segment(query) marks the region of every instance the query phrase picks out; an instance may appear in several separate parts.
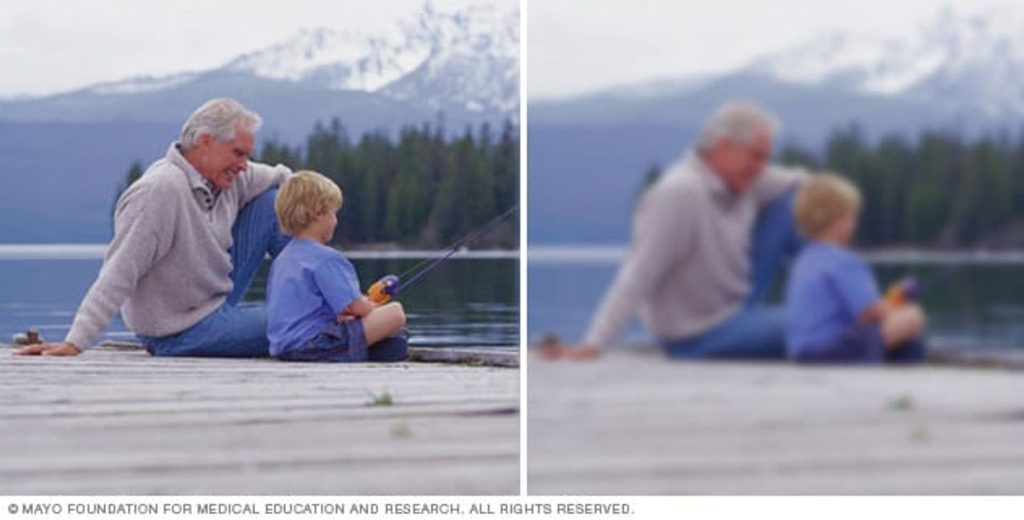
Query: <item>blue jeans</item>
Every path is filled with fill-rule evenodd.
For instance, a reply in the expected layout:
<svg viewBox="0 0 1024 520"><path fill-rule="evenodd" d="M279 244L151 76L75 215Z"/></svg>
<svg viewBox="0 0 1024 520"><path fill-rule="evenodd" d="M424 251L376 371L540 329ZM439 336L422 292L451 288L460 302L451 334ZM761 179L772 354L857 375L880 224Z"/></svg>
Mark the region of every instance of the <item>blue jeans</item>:
<svg viewBox="0 0 1024 520"><path fill-rule="evenodd" d="M917 339L905 342L895 349L886 352L885 359L886 363L899 364L910 364L923 362L926 358L927 346L922 338Z"/></svg>
<svg viewBox="0 0 1024 520"><path fill-rule="evenodd" d="M277 358L284 361L319 362L392 362L404 360L408 354L408 343L405 337L395 336L379 341L371 346L367 345L361 318L348 321L333 323L326 327L312 340L296 348L276 354Z"/></svg>
<svg viewBox="0 0 1024 520"><path fill-rule="evenodd" d="M675 358L722 358L781 359L785 357L785 329L786 319L783 307L766 305L764 301L774 281L788 259L796 255L803 246L804 241L797 230L793 213L795 189L783 195L760 212L753 232L751 256L751 292L739 311L710 330L696 337L677 339L662 339L661 344L669 356Z"/></svg>
<svg viewBox="0 0 1024 520"><path fill-rule="evenodd" d="M265 357L269 355L269 342L266 335L267 323L265 305L239 305L266 254L276 256L288 242L290 238L280 232L274 210L274 200L278 189L272 188L255 198L240 210L232 230L233 244L230 252L233 269L230 276L233 283L233 289L222 306L185 331L162 337L138 336L151 354L158 356L240 357Z"/></svg>
<svg viewBox="0 0 1024 520"><path fill-rule="evenodd" d="M791 359L804 362L839 363L879 363L886 358L886 350L879 323L865 325L856 324L841 333L836 340L819 348L792 349L788 353Z"/></svg>
<svg viewBox="0 0 1024 520"><path fill-rule="evenodd" d="M790 356L797 361L815 363L876 363L909 364L921 362L925 359L926 351L924 340L920 338L904 342L891 349L885 347L880 325L876 323L868 326L856 326L843 333L835 343L821 349L799 352Z"/></svg>

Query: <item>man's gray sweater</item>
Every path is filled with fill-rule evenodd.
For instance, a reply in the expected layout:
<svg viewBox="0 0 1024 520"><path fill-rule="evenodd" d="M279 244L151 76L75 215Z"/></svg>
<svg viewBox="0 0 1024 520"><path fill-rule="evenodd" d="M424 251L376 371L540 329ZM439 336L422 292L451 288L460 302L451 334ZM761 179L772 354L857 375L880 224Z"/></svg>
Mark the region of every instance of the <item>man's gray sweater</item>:
<svg viewBox="0 0 1024 520"><path fill-rule="evenodd" d="M650 331L660 339L692 338L707 331L736 312L750 293L750 262L751 238L758 212L806 178L806 171L769 165L749 190L742 194L734 194L719 177L694 153L689 153L644 194L635 213L631 248L592 322L584 342L596 346L608 346L616 342L634 316L639 315Z"/></svg>
<svg viewBox="0 0 1024 520"><path fill-rule="evenodd" d="M65 340L82 349L90 347L120 309L126 324L135 334L158 337L173 334L186 330L221 306L232 289L230 249L232 245L232 228L239 212L250 200L286 179L292 172L281 164L275 167L250 162L248 169L236 178L230 188L220 193L209 211L193 194L193 181L199 173L183 157L174 142L169 148L165 157L152 164L141 178L129 187L118 200L114 218L114 236L107 250L99 275L82 302Z"/></svg>

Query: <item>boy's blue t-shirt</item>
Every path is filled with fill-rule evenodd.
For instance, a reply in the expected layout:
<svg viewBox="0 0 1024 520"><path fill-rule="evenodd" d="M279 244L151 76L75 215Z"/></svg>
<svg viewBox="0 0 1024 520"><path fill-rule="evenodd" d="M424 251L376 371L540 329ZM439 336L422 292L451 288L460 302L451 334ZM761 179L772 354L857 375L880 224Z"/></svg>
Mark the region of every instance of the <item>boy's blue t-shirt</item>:
<svg viewBox="0 0 1024 520"><path fill-rule="evenodd" d="M822 351L836 345L843 333L855 330L858 317L871 306L879 301L880 295L876 281L867 263L851 251L824 242L809 242L797 257L791 269L786 290L786 303L787 323L786 338L787 352L790 358L821 357Z"/></svg>
<svg viewBox="0 0 1024 520"><path fill-rule="evenodd" d="M359 281L354 267L339 251L308 239L292 239L273 261L267 283L268 335L271 356L275 356L285 351L299 347L312 339L329 324L336 322L339 314L361 296Z"/></svg>

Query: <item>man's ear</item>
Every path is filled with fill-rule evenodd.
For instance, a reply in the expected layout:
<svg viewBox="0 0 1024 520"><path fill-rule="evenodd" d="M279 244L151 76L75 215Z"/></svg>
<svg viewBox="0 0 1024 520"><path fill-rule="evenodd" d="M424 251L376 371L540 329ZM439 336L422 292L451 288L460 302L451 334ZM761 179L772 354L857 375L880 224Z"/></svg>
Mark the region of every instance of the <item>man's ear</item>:
<svg viewBox="0 0 1024 520"><path fill-rule="evenodd" d="M212 138L212 136L208 133L201 133L197 139L197 143L205 146L209 144Z"/></svg>

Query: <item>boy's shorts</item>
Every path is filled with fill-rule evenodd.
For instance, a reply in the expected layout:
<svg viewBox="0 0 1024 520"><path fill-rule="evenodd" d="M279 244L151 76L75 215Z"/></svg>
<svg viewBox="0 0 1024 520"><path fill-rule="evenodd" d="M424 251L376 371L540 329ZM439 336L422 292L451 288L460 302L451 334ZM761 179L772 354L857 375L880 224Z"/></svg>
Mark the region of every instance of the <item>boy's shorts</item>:
<svg viewBox="0 0 1024 520"><path fill-rule="evenodd" d="M834 343L814 354L802 356L801 361L848 362L887 363L912 363L924 361L925 356L925 346L923 340L917 339L905 342L892 349L886 349L879 324L869 326L855 327L841 334Z"/></svg>
<svg viewBox="0 0 1024 520"><path fill-rule="evenodd" d="M299 347L280 353L276 358L287 361L359 362L368 360L366 337L361 319L352 319L341 322L332 323L326 327L314 338Z"/></svg>
<svg viewBox="0 0 1024 520"><path fill-rule="evenodd" d="M880 362L884 359L886 350L879 325L875 324L867 326L854 327L840 335L835 344L826 350L839 354L832 360L841 361Z"/></svg>

